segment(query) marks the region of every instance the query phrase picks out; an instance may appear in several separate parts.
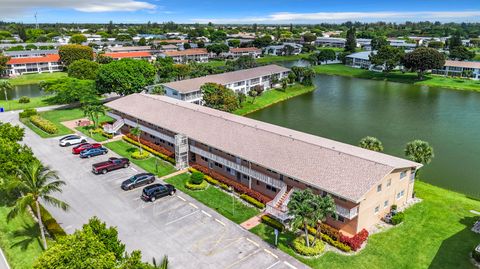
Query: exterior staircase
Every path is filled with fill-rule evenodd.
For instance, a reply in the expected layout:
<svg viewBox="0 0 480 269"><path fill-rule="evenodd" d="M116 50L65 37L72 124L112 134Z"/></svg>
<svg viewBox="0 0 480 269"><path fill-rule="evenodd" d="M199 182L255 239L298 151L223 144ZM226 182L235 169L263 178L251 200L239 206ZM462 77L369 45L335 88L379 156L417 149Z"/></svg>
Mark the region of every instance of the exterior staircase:
<svg viewBox="0 0 480 269"><path fill-rule="evenodd" d="M104 131L107 133L111 134L115 134L125 123L126 122L122 119L118 119L115 123L111 124L105 124L103 127Z"/></svg>
<svg viewBox="0 0 480 269"><path fill-rule="evenodd" d="M287 189L289 188L285 185L279 192L275 198L271 201L266 204L266 213L271 215L276 218L284 222L288 220L290 217L288 213L288 209L287 206L290 199L291 195L295 189L293 188Z"/></svg>

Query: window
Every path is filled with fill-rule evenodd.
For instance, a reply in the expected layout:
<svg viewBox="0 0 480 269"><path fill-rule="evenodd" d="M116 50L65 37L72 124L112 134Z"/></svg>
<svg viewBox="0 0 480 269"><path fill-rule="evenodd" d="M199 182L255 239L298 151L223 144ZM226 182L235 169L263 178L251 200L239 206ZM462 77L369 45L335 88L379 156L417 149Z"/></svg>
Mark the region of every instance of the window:
<svg viewBox="0 0 480 269"><path fill-rule="evenodd" d="M415 178L415 172L416 171L412 170L410 176L410 183L414 182Z"/></svg>
<svg viewBox="0 0 480 269"><path fill-rule="evenodd" d="M382 190L382 184L381 184L377 186L377 192L381 192Z"/></svg>
<svg viewBox="0 0 480 269"><path fill-rule="evenodd" d="M391 179L388 179L387 182L387 187L390 187L391 185Z"/></svg>
<svg viewBox="0 0 480 269"><path fill-rule="evenodd" d="M274 187L270 185L266 184L266 188L269 190L274 191L272 192L277 192L277 189Z"/></svg>
<svg viewBox="0 0 480 269"><path fill-rule="evenodd" d="M389 202L390 201L386 200L384 202L384 208L386 208L388 206Z"/></svg>
<svg viewBox="0 0 480 269"><path fill-rule="evenodd" d="M400 180L402 180L405 176L406 178L406 171L404 171L400 173Z"/></svg>
<svg viewBox="0 0 480 269"><path fill-rule="evenodd" d="M376 215L379 211L379 206L376 206L374 210L374 212Z"/></svg>
<svg viewBox="0 0 480 269"><path fill-rule="evenodd" d="M343 216L337 215L337 221L341 222L345 222L345 218Z"/></svg>
<svg viewBox="0 0 480 269"><path fill-rule="evenodd" d="M397 199L399 199L403 197L404 195L404 190L403 190L397 193Z"/></svg>
<svg viewBox="0 0 480 269"><path fill-rule="evenodd" d="M260 181L258 180L256 180L256 185L260 185Z"/></svg>

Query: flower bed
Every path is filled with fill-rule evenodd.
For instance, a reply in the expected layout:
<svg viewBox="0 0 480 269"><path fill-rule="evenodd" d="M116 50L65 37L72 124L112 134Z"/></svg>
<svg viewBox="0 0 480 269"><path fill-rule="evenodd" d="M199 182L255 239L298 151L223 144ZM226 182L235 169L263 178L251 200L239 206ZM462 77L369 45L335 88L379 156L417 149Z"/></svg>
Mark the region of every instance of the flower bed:
<svg viewBox="0 0 480 269"><path fill-rule="evenodd" d="M48 120L43 118L38 115L37 115L30 116L30 122L40 129L49 134L54 134L58 132L58 130L57 126Z"/></svg>
<svg viewBox="0 0 480 269"><path fill-rule="evenodd" d="M240 198L246 201L251 204L260 209L264 209L265 208L265 204L246 194L242 194L241 193Z"/></svg>
<svg viewBox="0 0 480 269"><path fill-rule="evenodd" d="M264 223L280 231L283 231L285 228L285 226L279 221L278 220L267 215L263 215L261 218L262 223Z"/></svg>
<svg viewBox="0 0 480 269"><path fill-rule="evenodd" d="M292 245L294 250L299 254L307 256L314 256L318 255L323 252L325 246L323 242L318 240L316 241L314 246L311 246L312 243L314 239L314 237L310 235L308 235L309 240L310 244L310 247L307 247L305 237L302 235L293 240Z"/></svg>
<svg viewBox="0 0 480 269"><path fill-rule="evenodd" d="M344 236L345 235L340 235L339 241L350 246L352 250L356 251L357 250L358 250L367 239L369 234L367 230L363 229L358 233L356 234L352 237Z"/></svg>
<svg viewBox="0 0 480 269"><path fill-rule="evenodd" d="M362 244L365 242L368 237L369 233L364 229L352 237L345 236L341 232L334 228L326 224L322 223L320 226L322 235L322 240L339 249L343 251L348 252L352 250L355 251L361 248ZM311 235L315 235L317 231L312 227L308 227L308 230Z"/></svg>
<svg viewBox="0 0 480 269"><path fill-rule="evenodd" d="M140 140L141 144L160 153L173 159L175 155L173 154L175 153L161 146L147 140L140 138ZM131 139L135 141L138 141L138 138L135 136L129 133L124 136L126 136Z"/></svg>
<svg viewBox="0 0 480 269"><path fill-rule="evenodd" d="M197 170L205 174L210 176L221 183L225 184L234 188L235 191L241 194L246 194L251 197L265 204L272 199L258 192L248 188L248 187L242 184L228 178L216 172L197 164L192 163L191 166Z"/></svg>
<svg viewBox="0 0 480 269"><path fill-rule="evenodd" d="M147 151L143 151L141 154L140 151L136 150L138 151L134 151L131 155L131 156L133 159L142 160L147 159L150 155Z"/></svg>
<svg viewBox="0 0 480 269"><path fill-rule="evenodd" d="M131 138L127 136L123 136L122 138L127 142L137 146L140 146L147 151L160 158L173 164L175 164L175 159L164 154L156 150L156 147L155 149L148 146L144 144L139 144L138 142ZM157 149L159 146L156 145ZM167 151L165 148L164 151Z"/></svg>

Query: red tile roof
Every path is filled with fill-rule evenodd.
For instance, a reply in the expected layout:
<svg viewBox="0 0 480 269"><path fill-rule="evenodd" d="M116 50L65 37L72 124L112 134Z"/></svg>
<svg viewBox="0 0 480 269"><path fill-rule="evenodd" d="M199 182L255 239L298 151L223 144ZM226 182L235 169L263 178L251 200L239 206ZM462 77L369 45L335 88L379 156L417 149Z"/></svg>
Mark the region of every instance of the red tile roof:
<svg viewBox="0 0 480 269"><path fill-rule="evenodd" d="M7 63L9 65L16 64L20 64L39 63L58 62L60 61L60 58L58 54L49 54L49 55L38 57L15 58L11 58Z"/></svg>
<svg viewBox="0 0 480 269"><path fill-rule="evenodd" d="M188 49L181 51L166 51L162 53L166 55L167 56L173 57L176 56L182 56L193 55L208 54L207 50L202 48L199 49Z"/></svg>
<svg viewBox="0 0 480 269"><path fill-rule="evenodd" d="M131 52L123 52L109 53L105 53L104 56L108 56L114 58L114 59L131 58L135 58L150 57L152 56L151 52L147 51L135 51Z"/></svg>

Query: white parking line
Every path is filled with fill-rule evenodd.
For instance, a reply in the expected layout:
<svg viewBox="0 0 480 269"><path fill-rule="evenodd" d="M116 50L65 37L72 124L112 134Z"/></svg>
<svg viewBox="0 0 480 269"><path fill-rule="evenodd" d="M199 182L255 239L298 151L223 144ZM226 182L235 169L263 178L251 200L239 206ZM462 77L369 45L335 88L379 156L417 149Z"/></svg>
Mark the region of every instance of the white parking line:
<svg viewBox="0 0 480 269"><path fill-rule="evenodd" d="M187 200L182 197L177 195L176 197L184 201L185 201Z"/></svg>
<svg viewBox="0 0 480 269"><path fill-rule="evenodd" d="M276 261L275 263L266 268L266 269L270 269L277 265L279 262L280 264L280 261Z"/></svg>
<svg viewBox="0 0 480 269"><path fill-rule="evenodd" d="M260 246L258 243L248 238L246 238L246 240L258 247Z"/></svg>
<svg viewBox="0 0 480 269"><path fill-rule="evenodd" d="M165 224L165 225L169 225L176 222L181 220L194 214L198 212L198 210L193 212L192 212L186 215L176 219Z"/></svg>
<svg viewBox="0 0 480 269"><path fill-rule="evenodd" d="M249 258L259 252L260 250L258 250L258 249L254 251L242 258L238 260L226 267L227 268L231 268L238 264L239 263Z"/></svg>
<svg viewBox="0 0 480 269"><path fill-rule="evenodd" d="M130 169L136 172L137 172L139 171L134 168L134 167L130 167Z"/></svg>
<svg viewBox="0 0 480 269"><path fill-rule="evenodd" d="M219 220L215 218L215 221L224 226L226 226L226 224Z"/></svg>
<svg viewBox="0 0 480 269"><path fill-rule="evenodd" d="M297 268L286 261L284 261L284 264L290 267L290 268L297 269Z"/></svg>
<svg viewBox="0 0 480 269"><path fill-rule="evenodd" d="M278 256L272 252L267 249L264 248L264 251L268 253L277 259L278 259Z"/></svg>
<svg viewBox="0 0 480 269"><path fill-rule="evenodd" d="M198 209L198 206L197 206L192 203L190 203L188 204L196 209Z"/></svg>
<svg viewBox="0 0 480 269"><path fill-rule="evenodd" d="M200 211L205 215L209 217L213 217L211 215L203 210Z"/></svg>

